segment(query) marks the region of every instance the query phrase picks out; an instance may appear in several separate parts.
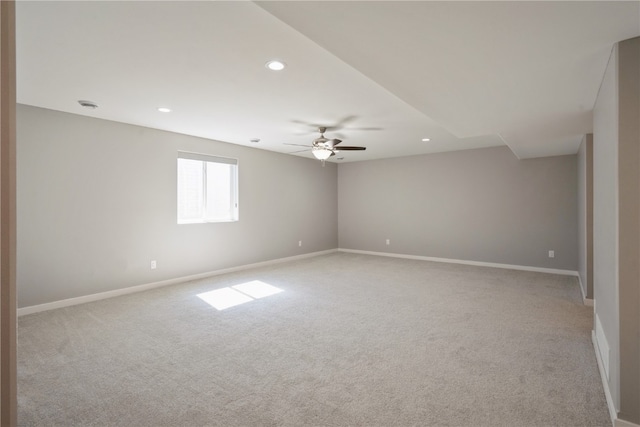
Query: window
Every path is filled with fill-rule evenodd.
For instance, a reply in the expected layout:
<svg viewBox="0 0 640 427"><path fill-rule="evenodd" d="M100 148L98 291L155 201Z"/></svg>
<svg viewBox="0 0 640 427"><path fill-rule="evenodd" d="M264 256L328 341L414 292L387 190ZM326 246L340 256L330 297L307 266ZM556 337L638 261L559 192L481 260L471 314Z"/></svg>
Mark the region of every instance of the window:
<svg viewBox="0 0 640 427"><path fill-rule="evenodd" d="M237 172L237 160L233 159L204 155L193 153L179 152L177 162L177 220L178 224L194 223L238 221L238 195Z"/></svg>

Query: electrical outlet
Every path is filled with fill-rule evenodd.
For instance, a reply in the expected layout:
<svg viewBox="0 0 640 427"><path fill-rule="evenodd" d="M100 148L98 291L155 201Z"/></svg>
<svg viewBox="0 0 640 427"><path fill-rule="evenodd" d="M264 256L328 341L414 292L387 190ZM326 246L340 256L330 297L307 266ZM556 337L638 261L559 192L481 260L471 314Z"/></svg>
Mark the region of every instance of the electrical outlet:
<svg viewBox="0 0 640 427"><path fill-rule="evenodd" d="M555 253L554 250L549 250L548 252L548 256L549 258L553 258L555 257Z"/></svg>
<svg viewBox="0 0 640 427"><path fill-rule="evenodd" d="M298 243L298 246L301 247L302 247L302 243L301 239Z"/></svg>
<svg viewBox="0 0 640 427"><path fill-rule="evenodd" d="M390 245L390 239L386 239L386 245Z"/></svg>
<svg viewBox="0 0 640 427"><path fill-rule="evenodd" d="M156 260L152 260L150 264L150 267L152 270L157 268L157 262Z"/></svg>

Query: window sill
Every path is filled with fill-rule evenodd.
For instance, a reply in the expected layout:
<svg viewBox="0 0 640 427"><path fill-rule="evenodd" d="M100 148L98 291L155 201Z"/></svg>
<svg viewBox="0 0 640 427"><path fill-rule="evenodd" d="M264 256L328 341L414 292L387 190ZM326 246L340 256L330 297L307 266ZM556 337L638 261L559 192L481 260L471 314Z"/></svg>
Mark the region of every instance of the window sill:
<svg viewBox="0 0 640 427"><path fill-rule="evenodd" d="M221 223L226 223L237 222L240 220L236 219L223 219L219 220L188 220L178 221L177 224L179 225L196 224L200 224Z"/></svg>

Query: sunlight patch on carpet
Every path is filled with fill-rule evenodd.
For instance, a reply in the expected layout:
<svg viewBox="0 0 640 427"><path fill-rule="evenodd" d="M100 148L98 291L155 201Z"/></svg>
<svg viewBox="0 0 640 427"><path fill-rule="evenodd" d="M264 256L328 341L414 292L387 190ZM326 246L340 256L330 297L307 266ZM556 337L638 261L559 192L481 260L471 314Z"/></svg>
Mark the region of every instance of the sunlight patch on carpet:
<svg viewBox="0 0 640 427"><path fill-rule="evenodd" d="M283 290L258 280L252 281L232 286L232 288L241 292L255 299L257 299L276 294L282 292Z"/></svg>
<svg viewBox="0 0 640 427"><path fill-rule="evenodd" d="M258 280L252 281L199 294L197 296L210 305L218 310L223 310L235 306L282 292L283 290Z"/></svg>

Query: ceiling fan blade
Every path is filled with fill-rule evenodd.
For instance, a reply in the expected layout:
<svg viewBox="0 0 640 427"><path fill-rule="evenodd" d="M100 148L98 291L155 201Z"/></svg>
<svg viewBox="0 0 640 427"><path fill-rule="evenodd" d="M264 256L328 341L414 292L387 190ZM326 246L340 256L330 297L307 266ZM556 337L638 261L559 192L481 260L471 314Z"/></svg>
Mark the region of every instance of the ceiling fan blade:
<svg viewBox="0 0 640 427"><path fill-rule="evenodd" d="M330 155L330 157L333 156L337 155L336 154L333 150Z"/></svg>
<svg viewBox="0 0 640 427"><path fill-rule="evenodd" d="M332 139L331 142L334 147L342 142L342 140L338 139Z"/></svg>
<svg viewBox="0 0 640 427"><path fill-rule="evenodd" d="M307 145L295 144L289 143L283 143L283 145L296 146L311 148L309 147L311 146Z"/></svg>
<svg viewBox="0 0 640 427"><path fill-rule="evenodd" d="M327 126L327 130L334 130L332 131L339 130L345 128L348 124L354 121L359 117L354 115L350 115L341 119L337 122L330 126Z"/></svg>
<svg viewBox="0 0 640 427"><path fill-rule="evenodd" d="M292 123L299 124L303 125L310 128L308 132L309 133L315 133L319 127L324 127L324 125L316 123L306 122L308 121L293 119L295 120L291 120Z"/></svg>
<svg viewBox="0 0 640 427"><path fill-rule="evenodd" d="M304 152L310 151L310 149L306 149L304 150L298 150L293 152L289 152L286 154L292 154Z"/></svg>
<svg viewBox="0 0 640 427"><path fill-rule="evenodd" d="M359 127L357 128L349 128L350 130L363 131L380 131L384 129L380 127Z"/></svg>
<svg viewBox="0 0 640 427"><path fill-rule="evenodd" d="M339 146L341 147L336 147L336 151L359 151L366 150L366 147L352 146Z"/></svg>

